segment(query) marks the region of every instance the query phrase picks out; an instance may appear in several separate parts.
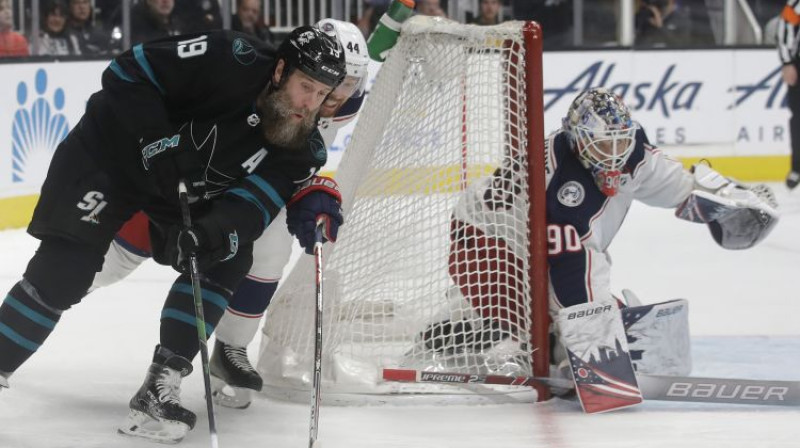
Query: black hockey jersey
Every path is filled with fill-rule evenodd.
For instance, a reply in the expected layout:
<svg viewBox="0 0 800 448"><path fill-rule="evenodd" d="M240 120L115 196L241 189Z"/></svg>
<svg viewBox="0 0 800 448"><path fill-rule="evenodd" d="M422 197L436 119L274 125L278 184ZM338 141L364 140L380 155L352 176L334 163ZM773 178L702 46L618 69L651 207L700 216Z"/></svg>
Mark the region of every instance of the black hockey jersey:
<svg viewBox="0 0 800 448"><path fill-rule="evenodd" d="M150 216L159 214L159 209L174 210L177 197L160 190L148 169L148 152L159 151L171 146L197 151L206 167L205 174L208 190L206 201L224 194L217 202L243 201L249 205L240 220L253 229L238 228L243 242L255 238L287 202L299 183L314 175L324 164L328 155L321 137L315 129L304 148L283 148L272 145L263 137L256 100L260 92L270 83L275 63L275 54L272 47L245 34L231 31L213 31L163 39L137 45L113 60L103 75L103 90L90 97L84 122L86 126L93 126L101 141L89 146L96 156L127 177L137 190L152 197L146 210Z"/></svg>

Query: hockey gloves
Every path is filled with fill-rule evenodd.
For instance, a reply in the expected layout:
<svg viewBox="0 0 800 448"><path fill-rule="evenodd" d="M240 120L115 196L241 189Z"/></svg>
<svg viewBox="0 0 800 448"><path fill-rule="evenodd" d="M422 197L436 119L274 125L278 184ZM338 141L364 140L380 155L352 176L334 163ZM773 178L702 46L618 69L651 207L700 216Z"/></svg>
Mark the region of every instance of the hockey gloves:
<svg viewBox="0 0 800 448"><path fill-rule="evenodd" d="M287 204L287 226L290 233L295 236L307 254L312 254L315 241L315 231L318 221L323 222L323 242L328 241L335 242L338 234L338 228L343 222L341 211L341 196L336 182L332 178L321 176L314 176L302 185Z"/></svg>
<svg viewBox="0 0 800 448"><path fill-rule="evenodd" d="M178 133L172 136L159 139L145 144L142 149L142 162L145 169L151 176L160 192L165 198L174 198L179 180L185 180L189 195L189 202L193 203L205 194L205 186L204 165L199 153L191 142L191 139Z"/></svg>
<svg viewBox="0 0 800 448"><path fill-rule="evenodd" d="M237 254L239 243L238 235L235 229L230 229L212 214L210 214L196 222L192 227L174 226L169 231L166 244L166 254L171 265L178 271L184 273L189 273L189 258L192 254L197 256L199 271L204 271L219 262L229 260Z"/></svg>

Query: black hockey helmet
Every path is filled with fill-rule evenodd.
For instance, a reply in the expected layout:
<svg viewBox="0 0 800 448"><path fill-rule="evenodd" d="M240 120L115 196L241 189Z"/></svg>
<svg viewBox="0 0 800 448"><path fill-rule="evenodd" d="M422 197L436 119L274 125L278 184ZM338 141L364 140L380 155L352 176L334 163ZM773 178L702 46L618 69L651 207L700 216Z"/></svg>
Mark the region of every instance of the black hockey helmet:
<svg viewBox="0 0 800 448"><path fill-rule="evenodd" d="M315 27L309 26L301 26L294 29L279 46L277 57L284 60L286 64L282 76L282 80L291 74L291 70L296 68L314 79L334 88L342 82L346 75L346 65L344 51L338 39L327 34Z"/></svg>

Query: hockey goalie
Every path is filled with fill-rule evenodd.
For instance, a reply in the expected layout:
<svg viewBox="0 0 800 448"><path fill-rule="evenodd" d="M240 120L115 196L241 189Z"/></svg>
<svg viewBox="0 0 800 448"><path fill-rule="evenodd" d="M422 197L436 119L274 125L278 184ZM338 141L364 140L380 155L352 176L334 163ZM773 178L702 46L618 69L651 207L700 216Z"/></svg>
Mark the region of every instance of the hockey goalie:
<svg viewBox="0 0 800 448"><path fill-rule="evenodd" d="M546 196L550 316L555 323L552 337L554 369L575 378L578 393L587 412L601 411L640 402L633 368L642 373L685 375L691 370L686 299L642 306L627 289L619 300L610 292L610 260L607 250L634 200L656 207L675 208L677 218L707 225L714 240L725 249L737 250L752 247L767 237L779 219L772 191L765 185L749 187L723 176L704 163L688 170L650 144L643 128L635 122L623 100L604 88L595 88L579 94L569 108L560 129L546 139ZM515 202L528 200L523 177L526 170L524 159L512 154L489 176L475 181L462 193L452 214L449 273L455 285L453 293L471 305L473 317L448 317L433 324L420 334L418 343L434 355L434 363L446 356L446 347L466 345L482 356L490 373L515 374L515 360L527 353L525 335L518 316L523 316L523 264L519 254L525 254L526 230L510 224L526 219L527 207L514 206ZM591 401L597 397L581 395L581 381L604 383L603 395L613 394L615 400Z"/></svg>

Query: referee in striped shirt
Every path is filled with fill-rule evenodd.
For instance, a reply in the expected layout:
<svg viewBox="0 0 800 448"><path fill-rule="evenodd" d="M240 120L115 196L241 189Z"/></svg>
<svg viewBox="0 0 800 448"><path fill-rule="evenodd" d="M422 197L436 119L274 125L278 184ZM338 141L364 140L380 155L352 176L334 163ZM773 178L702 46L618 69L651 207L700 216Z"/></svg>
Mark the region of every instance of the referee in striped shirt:
<svg viewBox="0 0 800 448"><path fill-rule="evenodd" d="M779 55L782 63L782 77L788 88L788 102L791 113L790 124L790 136L792 153L791 158L791 169L786 178L786 184L789 189L794 189L800 182L800 84L798 84L798 72L800 65L800 55L798 55L798 48L800 33L800 0L788 0L781 14L781 22L779 26L777 39Z"/></svg>

